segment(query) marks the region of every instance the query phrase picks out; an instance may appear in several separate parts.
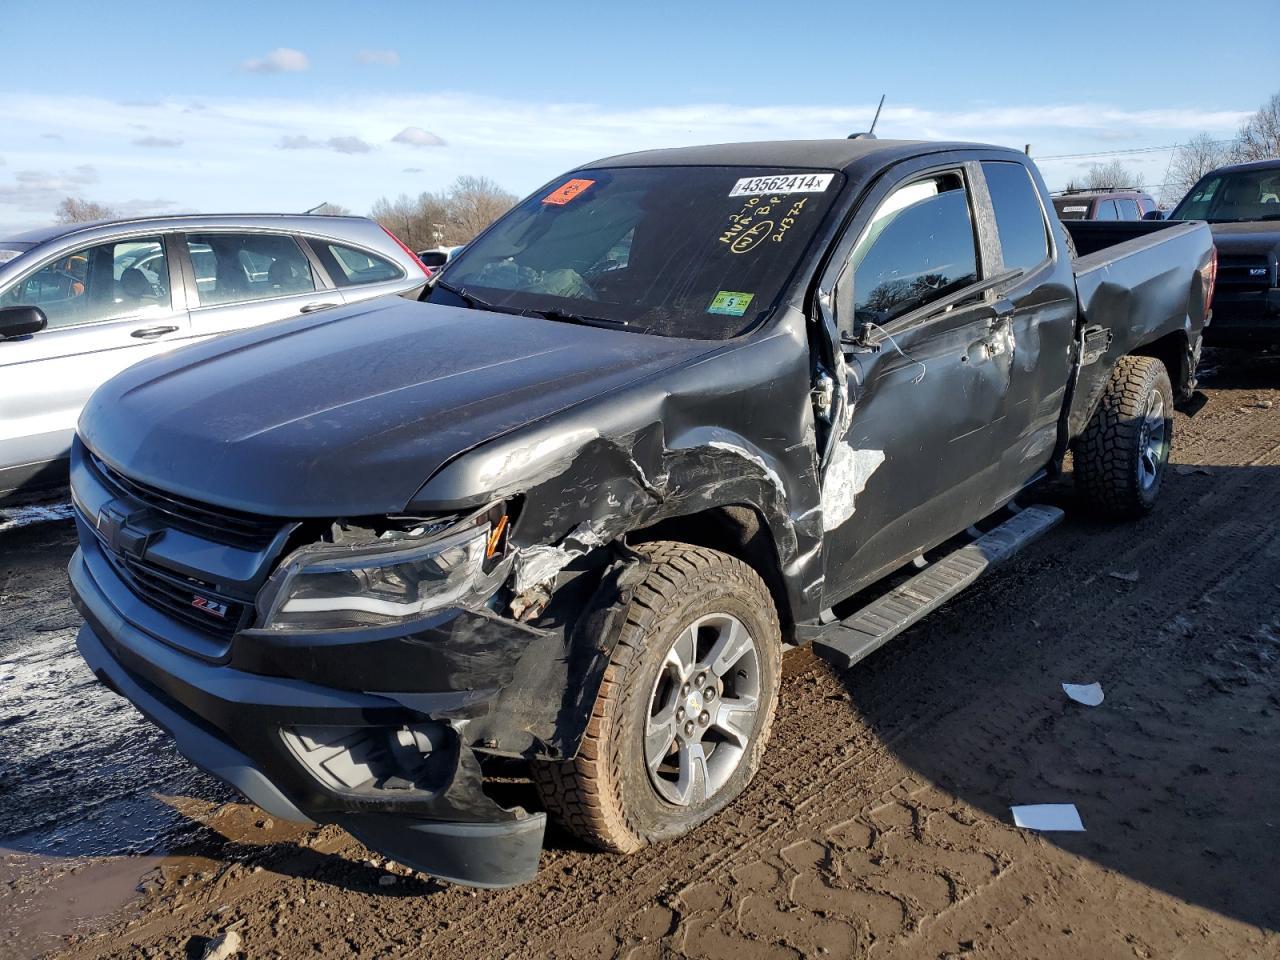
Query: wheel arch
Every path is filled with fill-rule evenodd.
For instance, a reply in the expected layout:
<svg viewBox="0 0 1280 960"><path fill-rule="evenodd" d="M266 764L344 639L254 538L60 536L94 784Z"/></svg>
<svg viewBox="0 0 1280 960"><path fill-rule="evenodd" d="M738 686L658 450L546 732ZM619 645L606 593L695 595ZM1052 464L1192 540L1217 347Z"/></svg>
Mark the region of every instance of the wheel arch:
<svg viewBox="0 0 1280 960"><path fill-rule="evenodd" d="M765 583L771 594L785 638L790 639L794 626L793 607L782 568L778 547L764 514L757 507L747 504L732 504L711 507L664 518L650 525L633 530L627 536L627 541L632 544L663 540L675 541L716 550L739 559L753 569Z"/></svg>
<svg viewBox="0 0 1280 960"><path fill-rule="evenodd" d="M1182 330L1176 330L1164 336L1138 346L1132 350L1130 355L1151 357L1160 361L1166 368L1176 399L1189 395L1195 384L1192 354L1187 333Z"/></svg>

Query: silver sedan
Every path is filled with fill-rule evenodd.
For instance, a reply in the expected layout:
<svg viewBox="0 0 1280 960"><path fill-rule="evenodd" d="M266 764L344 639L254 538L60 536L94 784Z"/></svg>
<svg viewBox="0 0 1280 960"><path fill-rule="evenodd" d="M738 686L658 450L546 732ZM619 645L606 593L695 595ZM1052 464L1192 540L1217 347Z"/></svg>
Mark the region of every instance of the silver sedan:
<svg viewBox="0 0 1280 960"><path fill-rule="evenodd" d="M61 225L0 240L0 497L64 481L70 445L80 410L95 388L124 368L147 357L215 335L334 306L391 294L415 296L425 284L429 273L412 252L375 222L366 218L294 215L248 215L244 216L176 216Z"/></svg>

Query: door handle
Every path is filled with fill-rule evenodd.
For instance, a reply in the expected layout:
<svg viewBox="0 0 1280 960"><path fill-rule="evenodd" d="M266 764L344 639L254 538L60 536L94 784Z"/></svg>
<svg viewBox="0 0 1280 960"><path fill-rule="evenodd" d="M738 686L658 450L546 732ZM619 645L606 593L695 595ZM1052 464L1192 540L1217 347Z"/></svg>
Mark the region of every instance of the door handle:
<svg viewBox="0 0 1280 960"><path fill-rule="evenodd" d="M165 325L145 328L133 331L130 336L137 339L154 339L176 331L180 328L174 325Z"/></svg>
<svg viewBox="0 0 1280 960"><path fill-rule="evenodd" d="M322 303L312 303L304 305L300 309L300 313L304 314L314 312L336 306L338 305L334 303Z"/></svg>

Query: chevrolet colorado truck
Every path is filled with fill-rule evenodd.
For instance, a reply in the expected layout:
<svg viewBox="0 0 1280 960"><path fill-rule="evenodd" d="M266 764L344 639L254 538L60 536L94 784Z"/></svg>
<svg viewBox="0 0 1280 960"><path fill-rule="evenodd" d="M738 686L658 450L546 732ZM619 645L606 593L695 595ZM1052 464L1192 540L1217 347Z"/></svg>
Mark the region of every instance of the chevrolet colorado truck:
<svg viewBox="0 0 1280 960"><path fill-rule="evenodd" d="M756 773L776 708L783 645L810 643L841 664L854 664L1057 520L1061 510L1014 500L1072 456L1082 498L1116 518L1149 511L1162 485L1177 398L1188 395L1213 286L1213 245L1201 223L1059 223L1038 171L1022 153L975 144L839 140L737 144L641 152L588 164L547 184L489 227L442 270L419 302L390 298L292 319L141 362L98 389L81 417L71 470L80 544L68 571L83 624L78 649L99 678L173 735L181 752L277 817L341 825L378 852L436 876L475 885L513 885L535 874L548 813L594 845L621 853L684 834L730 804ZM521 805L493 785L515 768L534 782Z"/></svg>

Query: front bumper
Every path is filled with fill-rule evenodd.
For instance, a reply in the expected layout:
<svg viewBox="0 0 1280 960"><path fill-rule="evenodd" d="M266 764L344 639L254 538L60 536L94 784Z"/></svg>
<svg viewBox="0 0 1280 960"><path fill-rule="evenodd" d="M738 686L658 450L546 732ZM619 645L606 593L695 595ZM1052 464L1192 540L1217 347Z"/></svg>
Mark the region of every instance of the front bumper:
<svg viewBox="0 0 1280 960"><path fill-rule="evenodd" d="M1240 292L1220 289L1215 295L1213 306L1213 322L1206 332L1206 341L1210 346L1229 347L1266 347L1280 344L1280 287L1267 290Z"/></svg>
<svg viewBox="0 0 1280 960"><path fill-rule="evenodd" d="M92 544L75 553L69 568L73 597L86 622L78 638L79 651L96 675L174 737L178 749L191 761L231 785L272 815L303 822L336 823L389 858L444 879L477 886L507 886L527 881L536 874L546 814L504 808L484 794L478 761L448 715L464 711L467 692L432 696L428 702L441 709L434 715L409 709L404 702L376 694L333 688L287 677L247 672L228 662L212 662L175 648L131 623L143 610L129 609L139 602L103 563L94 563ZM431 788L343 790L319 778L290 745L284 731L300 729L392 730L421 723L434 725L443 739Z"/></svg>

